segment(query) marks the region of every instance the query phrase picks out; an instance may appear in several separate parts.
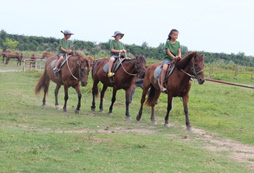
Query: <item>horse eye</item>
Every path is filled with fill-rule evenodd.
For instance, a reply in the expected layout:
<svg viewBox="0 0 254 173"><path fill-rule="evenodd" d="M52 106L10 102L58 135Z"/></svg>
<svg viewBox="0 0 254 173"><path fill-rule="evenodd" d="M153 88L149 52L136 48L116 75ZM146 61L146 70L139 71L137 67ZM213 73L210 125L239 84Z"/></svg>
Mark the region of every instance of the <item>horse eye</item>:
<svg viewBox="0 0 254 173"><path fill-rule="evenodd" d="M194 64L195 67L199 66L197 65L199 64Z"/></svg>
<svg viewBox="0 0 254 173"><path fill-rule="evenodd" d="M81 71L84 71L84 69L81 69Z"/></svg>

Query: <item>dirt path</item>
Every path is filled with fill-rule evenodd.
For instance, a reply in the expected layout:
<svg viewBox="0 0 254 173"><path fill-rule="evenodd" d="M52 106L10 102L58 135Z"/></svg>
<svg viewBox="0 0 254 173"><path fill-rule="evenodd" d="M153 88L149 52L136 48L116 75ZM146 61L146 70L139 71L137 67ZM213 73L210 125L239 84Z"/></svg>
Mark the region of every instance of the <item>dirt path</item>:
<svg viewBox="0 0 254 173"><path fill-rule="evenodd" d="M196 134L196 139L200 139L205 142L203 148L209 150L209 151L218 152L225 151L229 153L228 156L228 157L233 159L239 162L248 163L249 165L249 169L254 170L254 147L249 145L243 144L239 142L235 141L231 139L216 137L219 135L218 134L195 128L193 128L192 132Z"/></svg>

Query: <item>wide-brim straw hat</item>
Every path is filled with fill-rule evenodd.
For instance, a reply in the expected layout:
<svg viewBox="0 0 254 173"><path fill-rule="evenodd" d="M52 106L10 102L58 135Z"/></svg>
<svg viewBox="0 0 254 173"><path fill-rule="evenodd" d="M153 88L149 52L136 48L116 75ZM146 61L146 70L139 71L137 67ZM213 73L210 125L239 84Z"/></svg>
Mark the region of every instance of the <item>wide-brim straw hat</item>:
<svg viewBox="0 0 254 173"><path fill-rule="evenodd" d="M65 35L74 35L74 33L72 33L72 32L68 30L63 30L65 31L60 31Z"/></svg>
<svg viewBox="0 0 254 173"><path fill-rule="evenodd" d="M125 35L119 31L115 31L113 36L111 37L116 37L117 35L121 35L121 38Z"/></svg>

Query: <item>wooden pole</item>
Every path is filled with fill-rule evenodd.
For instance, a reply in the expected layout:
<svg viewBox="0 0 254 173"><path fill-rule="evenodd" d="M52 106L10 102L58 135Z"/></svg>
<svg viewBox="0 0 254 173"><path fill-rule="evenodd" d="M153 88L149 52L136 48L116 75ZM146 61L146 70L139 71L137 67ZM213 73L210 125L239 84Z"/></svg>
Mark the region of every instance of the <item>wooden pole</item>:
<svg viewBox="0 0 254 173"><path fill-rule="evenodd" d="M231 85L236 86L249 88L254 89L254 86L242 84L235 83L224 81L212 79L205 78L207 79L204 80L209 81L219 83Z"/></svg>

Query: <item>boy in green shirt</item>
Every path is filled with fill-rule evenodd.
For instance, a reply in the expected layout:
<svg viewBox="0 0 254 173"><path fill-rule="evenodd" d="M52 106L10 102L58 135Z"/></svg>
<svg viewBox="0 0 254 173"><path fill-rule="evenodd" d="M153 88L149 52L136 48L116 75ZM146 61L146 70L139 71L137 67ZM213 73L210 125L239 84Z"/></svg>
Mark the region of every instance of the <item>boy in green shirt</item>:
<svg viewBox="0 0 254 173"><path fill-rule="evenodd" d="M53 70L55 74L56 73L60 71L61 70L57 67L59 66L61 62L64 58L65 53L71 53L74 51L70 48L72 48L72 42L69 40L68 40L71 36L72 35L74 34L69 31L70 30L66 30L63 32L64 31L60 31L64 34L64 38L60 40L59 48L58 53L58 59Z"/></svg>
<svg viewBox="0 0 254 173"><path fill-rule="evenodd" d="M172 60L179 58L181 58L181 55L180 42L177 41L178 35L178 31L176 29L172 29L169 34L165 46L166 51L165 52L164 60L162 64L163 68L161 74L161 92L164 92L168 90L163 86L163 85L165 78L166 72L168 68L168 67Z"/></svg>
<svg viewBox="0 0 254 173"><path fill-rule="evenodd" d="M119 57L119 53L124 52L125 54L126 50L124 48L123 43L119 41L124 35L124 34L118 31L116 31L112 37L116 38L110 42L110 47L111 55L109 60L108 71L108 77L110 77L114 76L114 73L111 72L113 62Z"/></svg>

